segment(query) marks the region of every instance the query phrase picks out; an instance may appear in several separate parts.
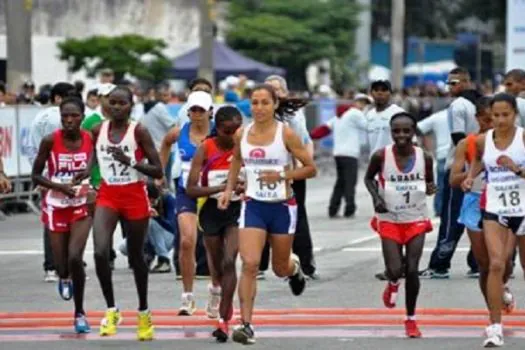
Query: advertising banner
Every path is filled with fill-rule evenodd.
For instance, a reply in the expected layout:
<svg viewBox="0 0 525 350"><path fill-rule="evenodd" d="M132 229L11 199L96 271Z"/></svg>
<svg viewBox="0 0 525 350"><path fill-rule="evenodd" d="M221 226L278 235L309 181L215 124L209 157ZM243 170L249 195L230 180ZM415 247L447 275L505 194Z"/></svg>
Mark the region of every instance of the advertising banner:
<svg viewBox="0 0 525 350"><path fill-rule="evenodd" d="M507 0L507 7L506 50L506 71L517 68L524 69L525 67L525 0Z"/></svg>
<svg viewBox="0 0 525 350"><path fill-rule="evenodd" d="M6 107L4 108L0 108L0 155L2 158L5 173L9 176L18 176L18 144L16 116L16 110L12 107Z"/></svg>

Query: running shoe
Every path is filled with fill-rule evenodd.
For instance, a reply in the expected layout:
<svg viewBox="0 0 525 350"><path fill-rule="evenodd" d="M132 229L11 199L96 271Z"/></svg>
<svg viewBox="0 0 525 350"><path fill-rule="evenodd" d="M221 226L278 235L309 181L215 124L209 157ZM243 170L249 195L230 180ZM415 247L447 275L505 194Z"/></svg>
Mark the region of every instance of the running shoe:
<svg viewBox="0 0 525 350"><path fill-rule="evenodd" d="M60 279L58 283L58 292L60 296L63 300L70 301L73 296L73 285L71 280L64 279Z"/></svg>
<svg viewBox="0 0 525 350"><path fill-rule="evenodd" d="M110 308L105 313L105 317L101 320L100 325L100 333L99 331L100 336L111 336L116 334L118 325L122 322L121 314L119 310L115 308Z"/></svg>
<svg viewBox="0 0 525 350"><path fill-rule="evenodd" d="M405 323L405 328L406 336L410 338L420 338L422 335L419 329L415 320L405 320L404 325Z"/></svg>
<svg viewBox="0 0 525 350"><path fill-rule="evenodd" d="M181 316L191 316L197 310L196 305L193 294L191 293L183 293L181 297L181 308L180 306L179 311L178 315Z"/></svg>
<svg viewBox="0 0 525 350"><path fill-rule="evenodd" d="M471 270L467 271L466 276L468 278L474 279L478 279L480 275L479 271L477 271L470 269Z"/></svg>
<svg viewBox="0 0 525 350"><path fill-rule="evenodd" d="M423 279L449 279L451 274L447 271L440 272L432 269L427 269L419 273L419 277Z"/></svg>
<svg viewBox="0 0 525 350"><path fill-rule="evenodd" d="M482 345L487 348L500 347L504 345L503 332L502 325L500 324L492 324L486 328L486 332L487 338Z"/></svg>
<svg viewBox="0 0 525 350"><path fill-rule="evenodd" d="M249 323L244 323L240 325L236 327L235 327L232 333L232 339L233 341L244 345L248 345L255 344L256 340L255 341L255 336L253 328Z"/></svg>
<svg viewBox="0 0 525 350"><path fill-rule="evenodd" d="M217 342L223 343L227 341L228 340L229 332L228 322L224 320L222 318L218 320L217 328L213 331L212 336L216 338Z"/></svg>
<svg viewBox="0 0 525 350"><path fill-rule="evenodd" d="M221 299L221 293L220 288L216 289L212 286L214 285L209 284L208 287L208 299L206 307L206 311L207 317L211 319L215 319L219 318L219 310Z"/></svg>
<svg viewBox="0 0 525 350"><path fill-rule="evenodd" d="M515 300L513 295L508 286L504 286L503 299L503 309L505 313L510 314L514 310L515 306Z"/></svg>
<svg viewBox="0 0 525 350"><path fill-rule="evenodd" d="M57 274L55 270L46 270L45 273L44 278L44 282L49 283L57 282L59 279Z"/></svg>
<svg viewBox="0 0 525 350"><path fill-rule="evenodd" d="M83 334L90 333L91 331L89 324L85 315L80 313L75 316L74 323L74 327L75 333L79 334Z"/></svg>
<svg viewBox="0 0 525 350"><path fill-rule="evenodd" d="M149 311L139 311L138 314L137 338L140 341L148 341L153 340L154 336L154 325L153 327L151 312Z"/></svg>
<svg viewBox="0 0 525 350"><path fill-rule="evenodd" d="M398 297L399 282L396 284L391 283L393 282L388 282L383 293L383 300L385 307L390 308L394 308L396 305L397 295Z"/></svg>
<svg viewBox="0 0 525 350"><path fill-rule="evenodd" d="M265 280L266 278L265 272L263 271L259 271L257 274L256 279L259 280Z"/></svg>
<svg viewBox="0 0 525 350"><path fill-rule="evenodd" d="M170 273L171 271L171 266L169 260L167 261L161 261L159 260L155 266L149 271L152 273Z"/></svg>
<svg viewBox="0 0 525 350"><path fill-rule="evenodd" d="M298 256L292 253L291 257L292 259L295 263L297 267L297 273L294 275L289 277L289 281L288 281L290 288L292 292L295 296L298 296L302 294L304 290L306 285L306 281L303 273L301 268L300 261Z"/></svg>

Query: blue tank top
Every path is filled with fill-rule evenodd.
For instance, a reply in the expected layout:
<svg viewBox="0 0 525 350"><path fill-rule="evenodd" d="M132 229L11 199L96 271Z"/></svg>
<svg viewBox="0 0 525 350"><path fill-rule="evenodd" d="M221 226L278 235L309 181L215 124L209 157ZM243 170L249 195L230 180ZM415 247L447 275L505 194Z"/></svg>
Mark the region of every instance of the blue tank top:
<svg viewBox="0 0 525 350"><path fill-rule="evenodd" d="M178 182L178 188L184 189L186 185L187 178L191 164L191 161L195 154L198 147L192 143L190 136L190 132L191 122L184 124L180 132L179 138L177 143L182 164L181 163L182 172ZM209 134L214 126L214 122L210 122L210 127Z"/></svg>

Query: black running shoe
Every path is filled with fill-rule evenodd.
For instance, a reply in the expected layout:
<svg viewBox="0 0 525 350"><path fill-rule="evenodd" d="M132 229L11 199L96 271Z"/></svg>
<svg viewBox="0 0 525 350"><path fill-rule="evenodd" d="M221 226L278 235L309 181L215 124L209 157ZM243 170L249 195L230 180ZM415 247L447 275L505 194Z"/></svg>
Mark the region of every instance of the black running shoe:
<svg viewBox="0 0 525 350"><path fill-rule="evenodd" d="M250 324L248 323L244 323L234 328L232 335L232 340L235 342L245 345L250 345L255 344L255 338L254 331Z"/></svg>
<svg viewBox="0 0 525 350"><path fill-rule="evenodd" d="M306 284L306 280L304 275L300 266L300 261L296 254L292 254L292 260L299 266L298 271L295 275L289 277L288 283L292 292L295 296L298 296L302 294L305 288Z"/></svg>

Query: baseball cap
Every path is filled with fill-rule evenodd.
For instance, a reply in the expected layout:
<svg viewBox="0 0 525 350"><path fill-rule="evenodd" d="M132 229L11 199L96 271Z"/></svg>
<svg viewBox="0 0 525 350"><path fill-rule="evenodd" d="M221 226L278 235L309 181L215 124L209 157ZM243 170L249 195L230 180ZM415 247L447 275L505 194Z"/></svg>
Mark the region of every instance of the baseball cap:
<svg viewBox="0 0 525 350"><path fill-rule="evenodd" d="M371 104L373 103L373 99L369 95L362 93L357 93L354 97L354 101L362 100L366 100L367 102Z"/></svg>
<svg viewBox="0 0 525 350"><path fill-rule="evenodd" d="M376 80L372 82L370 86L370 90L373 90L379 87L385 87L387 90L392 91L392 89L391 84L389 80Z"/></svg>
<svg viewBox="0 0 525 350"><path fill-rule="evenodd" d="M190 109L195 106L201 107L202 108L206 111L210 110L213 104L212 98L210 94L206 92L202 91L197 91L190 93L190 94L187 101L188 109Z"/></svg>
<svg viewBox="0 0 525 350"><path fill-rule="evenodd" d="M97 88L97 94L100 96L108 96L116 87L116 85L109 83L102 83L104 84L100 84Z"/></svg>

